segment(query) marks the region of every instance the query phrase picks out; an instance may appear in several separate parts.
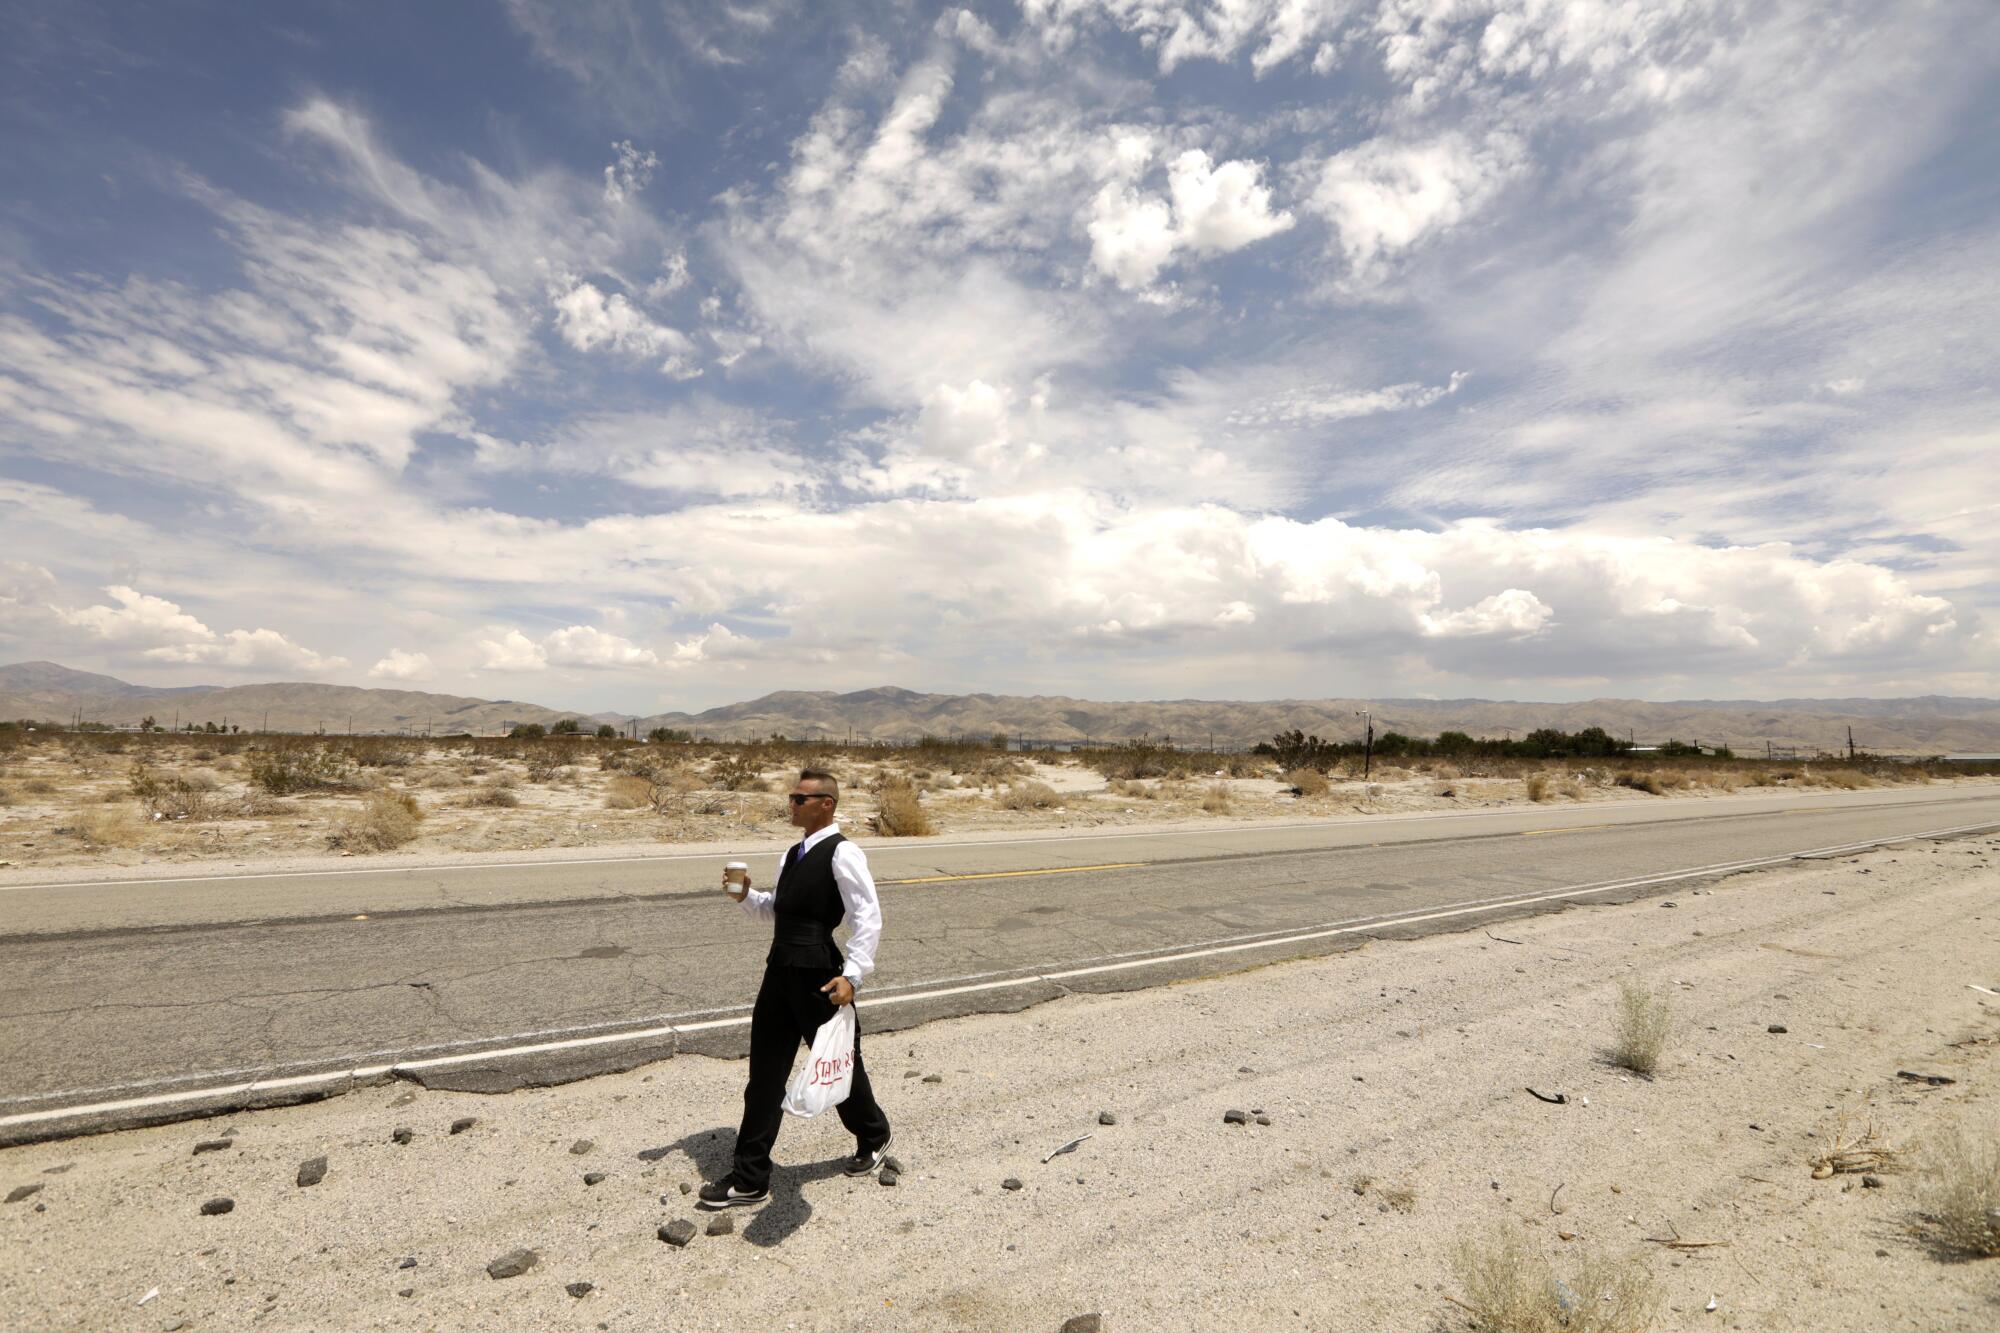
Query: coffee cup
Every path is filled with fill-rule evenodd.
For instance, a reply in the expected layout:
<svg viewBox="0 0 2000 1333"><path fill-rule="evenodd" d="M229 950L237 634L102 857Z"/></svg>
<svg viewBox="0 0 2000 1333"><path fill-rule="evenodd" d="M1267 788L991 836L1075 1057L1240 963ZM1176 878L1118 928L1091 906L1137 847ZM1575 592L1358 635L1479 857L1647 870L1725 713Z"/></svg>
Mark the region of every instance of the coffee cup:
<svg viewBox="0 0 2000 1333"><path fill-rule="evenodd" d="M747 862L733 861L725 864L725 880L732 895L741 898L747 891L749 879Z"/></svg>

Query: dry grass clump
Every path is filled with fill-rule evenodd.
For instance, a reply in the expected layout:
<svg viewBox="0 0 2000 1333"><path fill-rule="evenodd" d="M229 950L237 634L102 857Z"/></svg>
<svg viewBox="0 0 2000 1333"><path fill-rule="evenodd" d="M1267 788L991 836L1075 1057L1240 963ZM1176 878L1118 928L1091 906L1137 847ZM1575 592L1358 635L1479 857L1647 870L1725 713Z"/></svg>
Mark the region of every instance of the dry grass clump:
<svg viewBox="0 0 2000 1333"><path fill-rule="evenodd" d="M1329 789L1329 783L1325 775L1317 770L1310 768L1300 767L1285 772L1282 780L1291 787L1296 789L1299 795L1308 797L1325 794Z"/></svg>
<svg viewBox="0 0 2000 1333"><path fill-rule="evenodd" d="M512 781L496 782L475 786L462 803L468 807L517 808L521 803Z"/></svg>
<svg viewBox="0 0 2000 1333"><path fill-rule="evenodd" d="M1112 780L1107 786L1107 792L1111 795L1128 799L1150 800L1157 799L1159 793L1155 787L1150 787L1141 781L1129 779Z"/></svg>
<svg viewBox="0 0 2000 1333"><path fill-rule="evenodd" d="M909 780L898 776L885 779L878 793L878 812L873 822L877 832L888 837L930 836L935 830L921 803L917 789Z"/></svg>
<svg viewBox="0 0 2000 1333"><path fill-rule="evenodd" d="M1553 793L1554 785L1549 775L1542 773L1535 773L1527 776L1524 782L1527 797L1530 801L1538 803L1548 801Z"/></svg>
<svg viewBox="0 0 2000 1333"><path fill-rule="evenodd" d="M351 767L344 755L327 746L300 741L278 740L268 749L254 756L250 762L251 781L271 795L285 795L308 790L353 786Z"/></svg>
<svg viewBox="0 0 2000 1333"><path fill-rule="evenodd" d="M1207 787L1202 797L1201 808L1206 812L1212 814L1228 814L1232 808L1232 792L1225 784L1217 783Z"/></svg>
<svg viewBox="0 0 2000 1333"><path fill-rule="evenodd" d="M1061 796L1048 784L1038 781L1016 781L995 798L1000 808L1017 811L1050 809L1064 804Z"/></svg>
<svg viewBox="0 0 2000 1333"><path fill-rule="evenodd" d="M1440 782L1435 784L1432 790L1432 795L1446 799L1455 799L1459 794L1459 784L1454 782Z"/></svg>
<svg viewBox="0 0 2000 1333"><path fill-rule="evenodd" d="M1649 773L1642 774L1627 770L1620 772L1614 780L1614 785L1641 791L1655 795L1663 795L1665 790L1656 775Z"/></svg>
<svg viewBox="0 0 2000 1333"><path fill-rule="evenodd" d="M1672 1030L1671 993L1665 989L1653 994L1630 980L1620 984L1619 1004L1610 1056L1615 1064L1649 1077L1656 1071Z"/></svg>
<svg viewBox="0 0 2000 1333"><path fill-rule="evenodd" d="M212 812L209 795L217 789L213 776L199 773L163 775L142 762L133 766L128 781L130 792L149 816L158 819L197 821L208 818Z"/></svg>
<svg viewBox="0 0 2000 1333"><path fill-rule="evenodd" d="M12 790L4 785L0 785L0 807L10 806L15 803L16 797Z"/></svg>
<svg viewBox="0 0 2000 1333"><path fill-rule="evenodd" d="M648 778L632 774L621 774L612 778L607 787L604 804L607 809L622 810L647 808L652 804L651 795L654 783Z"/></svg>
<svg viewBox="0 0 2000 1333"><path fill-rule="evenodd" d="M1490 1333L1630 1333L1652 1327L1661 1296L1650 1273L1637 1257L1617 1258L1587 1251L1578 1253L1562 1276L1522 1232L1502 1225L1481 1241L1462 1241L1451 1254L1452 1272L1465 1296L1459 1303L1475 1315L1477 1327Z"/></svg>
<svg viewBox="0 0 2000 1333"><path fill-rule="evenodd" d="M1823 1131L1819 1138L1821 1149L1811 1160L1813 1179L1825 1179L1837 1174L1856 1174L1900 1170L1901 1153L1885 1144L1871 1120L1856 1130L1849 1116L1843 1114L1834 1124Z"/></svg>
<svg viewBox="0 0 2000 1333"><path fill-rule="evenodd" d="M2000 1139L1977 1140L1961 1129L1950 1129L1937 1136L1919 1156L1918 1202L1930 1235L1942 1247L1956 1252L1983 1257L2000 1257Z"/></svg>
<svg viewBox="0 0 2000 1333"><path fill-rule="evenodd" d="M329 837L329 844L339 850L386 851L402 846L416 837L423 812L416 798L409 793L384 789L371 792L360 810L343 821Z"/></svg>
<svg viewBox="0 0 2000 1333"><path fill-rule="evenodd" d="M713 786L721 790L744 792L764 792L770 789L757 766L740 756L732 756L715 762L710 766L709 779Z"/></svg>
<svg viewBox="0 0 2000 1333"><path fill-rule="evenodd" d="M27 781L23 784L21 789L24 793L32 795L54 795L58 790L55 784L46 779L35 778Z"/></svg>
<svg viewBox="0 0 2000 1333"><path fill-rule="evenodd" d="M64 830L76 837L87 847L94 849L134 846L143 836L144 826L128 807L118 806L77 811Z"/></svg>
<svg viewBox="0 0 2000 1333"><path fill-rule="evenodd" d="M1273 765L1263 757L1249 754L1231 754L1226 759L1224 765L1227 775L1233 778L1259 778L1268 777Z"/></svg>
<svg viewBox="0 0 2000 1333"><path fill-rule="evenodd" d="M1808 775L1815 784L1843 790L1856 790L1875 787L1876 783L1866 774L1852 768L1838 767L1809 771Z"/></svg>

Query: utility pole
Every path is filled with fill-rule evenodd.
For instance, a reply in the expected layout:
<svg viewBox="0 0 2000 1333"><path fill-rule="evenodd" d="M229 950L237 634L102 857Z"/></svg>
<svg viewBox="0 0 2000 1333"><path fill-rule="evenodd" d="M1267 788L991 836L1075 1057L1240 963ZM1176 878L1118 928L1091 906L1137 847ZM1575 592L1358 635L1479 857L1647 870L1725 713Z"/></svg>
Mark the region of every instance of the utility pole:
<svg viewBox="0 0 2000 1333"><path fill-rule="evenodd" d="M1847 740L1848 756L1851 764L1855 759L1855 744L1852 727L1850 724L1847 728Z"/></svg>
<svg viewBox="0 0 2000 1333"><path fill-rule="evenodd" d="M1364 772L1364 782L1368 781L1372 770L1372 749L1373 735L1372 712L1362 709L1355 714L1363 717L1365 725Z"/></svg>
<svg viewBox="0 0 2000 1333"><path fill-rule="evenodd" d="M269 711L267 707L263 714L263 722L259 733L268 733L268 715Z"/></svg>

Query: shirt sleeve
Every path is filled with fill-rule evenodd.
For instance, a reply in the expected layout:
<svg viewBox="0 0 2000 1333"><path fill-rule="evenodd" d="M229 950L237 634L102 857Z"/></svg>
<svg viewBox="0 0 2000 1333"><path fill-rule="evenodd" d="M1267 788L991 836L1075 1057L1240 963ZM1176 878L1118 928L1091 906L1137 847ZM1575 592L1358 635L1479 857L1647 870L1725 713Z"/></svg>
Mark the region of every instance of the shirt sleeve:
<svg viewBox="0 0 2000 1333"><path fill-rule="evenodd" d="M882 926L882 915L876 888L864 852L852 842L844 841L836 848L832 868L851 928L846 947L846 961L843 973L856 987L873 969Z"/></svg>
<svg viewBox="0 0 2000 1333"><path fill-rule="evenodd" d="M777 883L781 878L787 853L780 855L771 890L752 889L747 893L740 906L745 915L753 920L764 922L775 921L775 895Z"/></svg>

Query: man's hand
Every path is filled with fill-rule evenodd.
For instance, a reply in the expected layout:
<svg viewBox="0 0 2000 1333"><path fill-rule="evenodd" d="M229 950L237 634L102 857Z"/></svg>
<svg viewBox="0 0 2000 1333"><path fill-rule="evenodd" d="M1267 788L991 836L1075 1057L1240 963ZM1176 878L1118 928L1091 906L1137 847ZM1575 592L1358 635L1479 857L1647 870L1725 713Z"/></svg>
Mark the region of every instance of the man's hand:
<svg viewBox="0 0 2000 1333"><path fill-rule="evenodd" d="M852 1004L855 993L852 983L844 976L835 978L820 989L825 992L836 1007Z"/></svg>
<svg viewBox="0 0 2000 1333"><path fill-rule="evenodd" d="M743 884L739 887L731 882L726 869L723 873L723 886L726 892L735 902L740 903L746 899L751 887L750 877L746 874Z"/></svg>

